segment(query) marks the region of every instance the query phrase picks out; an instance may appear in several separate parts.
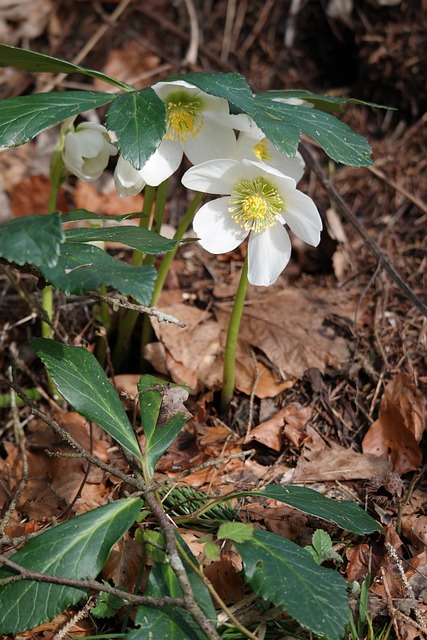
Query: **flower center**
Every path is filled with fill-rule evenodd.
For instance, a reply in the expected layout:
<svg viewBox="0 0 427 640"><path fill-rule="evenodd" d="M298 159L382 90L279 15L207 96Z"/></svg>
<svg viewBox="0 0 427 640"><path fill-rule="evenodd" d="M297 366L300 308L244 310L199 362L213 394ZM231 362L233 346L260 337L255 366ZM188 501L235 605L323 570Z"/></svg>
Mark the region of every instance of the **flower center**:
<svg viewBox="0 0 427 640"><path fill-rule="evenodd" d="M275 187L263 177L259 177L252 180L243 179L238 182L230 197L230 202L229 211L233 220L247 231L264 232L273 226L276 222L277 214L284 208L284 201Z"/></svg>
<svg viewBox="0 0 427 640"><path fill-rule="evenodd" d="M268 142L266 138L262 138L252 149L252 150L255 155L259 160L263 161L272 160L272 155L268 149Z"/></svg>
<svg viewBox="0 0 427 640"><path fill-rule="evenodd" d="M182 142L184 142L188 136L194 137L199 134L204 124L203 110L203 101L200 99L183 91L177 91L172 93L168 96L166 101L167 131L166 138Z"/></svg>

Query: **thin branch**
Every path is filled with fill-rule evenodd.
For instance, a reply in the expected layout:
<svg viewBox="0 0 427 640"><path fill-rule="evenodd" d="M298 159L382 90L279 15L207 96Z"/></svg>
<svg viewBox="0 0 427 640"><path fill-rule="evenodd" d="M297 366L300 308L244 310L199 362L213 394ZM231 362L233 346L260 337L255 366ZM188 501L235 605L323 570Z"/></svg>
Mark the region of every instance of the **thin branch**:
<svg viewBox="0 0 427 640"><path fill-rule="evenodd" d="M110 297L102 295L95 291L88 291L86 295L93 299L107 304L112 307L114 311L117 311L120 307L147 314L147 315L156 317L159 323L163 322L177 325L182 328L186 328L186 324L180 321L173 316L162 312L154 308L132 303L124 296Z"/></svg>
<svg viewBox="0 0 427 640"><path fill-rule="evenodd" d="M164 534L169 563L175 574L183 594L184 604L185 609L206 635L209 640L220 640L220 637L211 623L201 610L195 599L185 568L178 552L175 536L174 524L168 518L160 503L159 504L153 489L146 491L146 500L150 508L157 520Z"/></svg>
<svg viewBox="0 0 427 640"><path fill-rule="evenodd" d="M143 604L155 606L184 606L184 599L166 596L157 598L148 596L139 596L91 579L81 580L55 576L29 570L11 560L5 554L0 554L0 563L18 572L19 574L0 579L0 587L10 584L26 580L56 584L63 586L67 586L83 590L93 589L101 592L105 592L118 597L129 603L138 604Z"/></svg>
<svg viewBox="0 0 427 640"><path fill-rule="evenodd" d="M427 318L427 306L423 302L405 282L388 256L368 234L363 226L356 218L347 204L331 182L326 176L320 164L308 147L306 143L300 144L300 152L306 162L314 171L330 197L337 205L345 219L349 222L362 238L369 249L380 261L382 266L405 295L421 312Z"/></svg>
<svg viewBox="0 0 427 640"><path fill-rule="evenodd" d="M197 14L195 7L192 0L184 0L185 5L188 13L190 24L190 41L189 45L183 64L195 65L197 61L199 44L199 30Z"/></svg>

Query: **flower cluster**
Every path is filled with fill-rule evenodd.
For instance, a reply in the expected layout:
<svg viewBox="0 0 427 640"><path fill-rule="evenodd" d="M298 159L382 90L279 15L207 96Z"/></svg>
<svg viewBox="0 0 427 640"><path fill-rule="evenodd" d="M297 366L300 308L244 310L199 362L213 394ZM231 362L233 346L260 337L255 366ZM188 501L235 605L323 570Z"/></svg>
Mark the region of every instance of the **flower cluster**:
<svg viewBox="0 0 427 640"><path fill-rule="evenodd" d="M173 82L160 82L152 87L165 105L167 122L166 133L155 152L141 169L137 170L120 155L117 162L114 177L117 192L122 196L136 195L147 185L156 187L177 171L184 154L193 166L184 174L182 181L185 187L201 192L224 196L204 204L194 217L193 226L201 244L207 251L217 254L231 251L248 237L248 281L255 285L268 286L274 283L287 264L291 254L291 243L285 224L303 241L316 247L319 242L322 223L318 211L312 200L295 187L304 173L304 163L300 155L290 158L277 150L248 115L231 115L227 100L209 95L185 81L178 80ZM94 180L100 176L117 149L112 142L104 126L88 122L79 125L65 136L63 161L69 171L83 180Z"/></svg>

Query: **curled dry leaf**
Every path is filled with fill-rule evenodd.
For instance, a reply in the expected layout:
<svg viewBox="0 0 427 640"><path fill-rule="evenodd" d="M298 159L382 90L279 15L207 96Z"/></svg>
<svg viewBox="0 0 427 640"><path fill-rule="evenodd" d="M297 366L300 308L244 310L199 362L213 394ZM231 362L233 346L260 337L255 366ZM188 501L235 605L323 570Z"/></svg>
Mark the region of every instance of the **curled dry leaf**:
<svg viewBox="0 0 427 640"><path fill-rule="evenodd" d="M362 442L363 452L391 460L395 472L402 474L417 469L422 461L422 454L418 443L421 439L425 428L426 406L426 401L424 397L406 374L397 374L385 388L381 401L378 418L371 426Z"/></svg>
<svg viewBox="0 0 427 640"><path fill-rule="evenodd" d="M311 407L303 407L297 403L291 403L278 411L273 417L268 420L263 422L253 429L252 429L246 442L256 441L267 446L276 451L281 451L284 436L291 441L294 446L299 446L303 438L302 431L311 414Z"/></svg>
<svg viewBox="0 0 427 640"><path fill-rule="evenodd" d="M238 574L233 562L225 556L222 556L220 560L213 562L204 568L204 573L211 583L215 590L226 604L233 604L238 602L244 598L244 584L242 579Z"/></svg>

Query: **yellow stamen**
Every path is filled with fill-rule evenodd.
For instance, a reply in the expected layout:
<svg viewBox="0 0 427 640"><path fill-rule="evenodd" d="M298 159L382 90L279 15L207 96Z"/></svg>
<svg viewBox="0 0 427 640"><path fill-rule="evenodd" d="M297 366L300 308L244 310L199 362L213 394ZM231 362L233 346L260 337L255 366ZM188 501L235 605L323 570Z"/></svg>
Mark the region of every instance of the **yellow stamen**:
<svg viewBox="0 0 427 640"><path fill-rule="evenodd" d="M259 160L263 161L272 160L272 155L268 148L268 142L266 138L263 138L256 144L251 148L254 154Z"/></svg>
<svg viewBox="0 0 427 640"><path fill-rule="evenodd" d="M166 136L169 139L184 142L188 136L194 137L199 134L204 124L203 109L203 102L201 99L189 94L184 91L177 91L170 94L167 99L166 106L167 126L168 128Z"/></svg>
<svg viewBox="0 0 427 640"><path fill-rule="evenodd" d="M233 220L247 231L263 232L275 225L278 213L284 208L284 201L275 187L262 176L251 181L243 179L235 186L230 198L230 202L229 211Z"/></svg>

